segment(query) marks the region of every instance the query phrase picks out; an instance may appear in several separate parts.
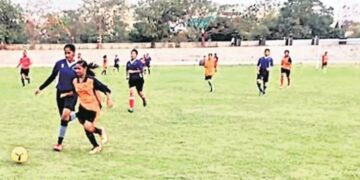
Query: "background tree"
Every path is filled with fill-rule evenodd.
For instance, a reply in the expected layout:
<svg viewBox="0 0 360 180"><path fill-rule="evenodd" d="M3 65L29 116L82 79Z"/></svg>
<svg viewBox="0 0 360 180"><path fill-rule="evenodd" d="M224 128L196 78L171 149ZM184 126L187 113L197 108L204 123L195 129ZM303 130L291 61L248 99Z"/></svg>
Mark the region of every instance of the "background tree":
<svg viewBox="0 0 360 180"><path fill-rule="evenodd" d="M8 44L11 43L25 43L27 42L27 38L23 33L23 32L25 25L24 20L22 16L22 10L19 5L16 5L12 4L10 0L0 0L0 41Z"/></svg>

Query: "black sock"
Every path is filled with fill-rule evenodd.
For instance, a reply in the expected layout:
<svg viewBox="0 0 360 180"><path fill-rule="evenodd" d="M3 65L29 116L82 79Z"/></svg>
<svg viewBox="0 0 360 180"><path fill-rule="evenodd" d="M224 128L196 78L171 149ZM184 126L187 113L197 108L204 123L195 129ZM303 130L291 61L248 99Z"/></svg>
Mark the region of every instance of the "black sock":
<svg viewBox="0 0 360 180"><path fill-rule="evenodd" d="M150 75L150 67L148 70L148 74Z"/></svg>
<svg viewBox="0 0 360 180"><path fill-rule="evenodd" d="M288 78L288 85L289 87L291 83L290 82L290 78Z"/></svg>
<svg viewBox="0 0 360 180"><path fill-rule="evenodd" d="M58 144L62 144L64 138L62 137L58 137Z"/></svg>
<svg viewBox="0 0 360 180"><path fill-rule="evenodd" d="M26 79L28 82L29 85L30 83L30 78L26 78Z"/></svg>
<svg viewBox="0 0 360 180"><path fill-rule="evenodd" d="M102 135L102 130L100 129L95 127L94 133L101 135Z"/></svg>
<svg viewBox="0 0 360 180"><path fill-rule="evenodd" d="M95 147L99 146L96 141L94 134L86 130L85 131L86 135L90 142L93 146L94 147Z"/></svg>
<svg viewBox="0 0 360 180"><path fill-rule="evenodd" d="M263 85L263 92L265 93L267 87L265 83Z"/></svg>
<svg viewBox="0 0 360 180"><path fill-rule="evenodd" d="M213 86L211 82L212 81L208 81L208 83L210 87L210 92L214 91L213 90Z"/></svg>
<svg viewBox="0 0 360 180"><path fill-rule="evenodd" d="M24 78L21 78L22 85L25 86L25 82Z"/></svg>
<svg viewBox="0 0 360 180"><path fill-rule="evenodd" d="M258 88L260 92L264 92L263 91L261 87L261 83L257 83Z"/></svg>

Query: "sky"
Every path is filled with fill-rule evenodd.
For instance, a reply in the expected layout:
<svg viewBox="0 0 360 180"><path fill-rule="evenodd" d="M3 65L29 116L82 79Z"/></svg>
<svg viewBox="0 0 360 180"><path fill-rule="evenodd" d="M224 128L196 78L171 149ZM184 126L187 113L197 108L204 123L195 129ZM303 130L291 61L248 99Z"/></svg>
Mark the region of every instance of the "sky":
<svg viewBox="0 0 360 180"><path fill-rule="evenodd" d="M82 1L83 0L50 0L52 3L47 5L49 5L54 9L58 10L77 9L80 5ZM331 6L335 8L335 16L342 12L338 9L341 9L342 5L346 4L347 5L358 5L359 11L360 13L360 0L322 0L327 6ZM243 4L250 4L255 2L259 0L213 0L214 2L222 4L231 3L229 4L234 4L238 3ZM21 6L25 8L27 3L32 3L32 4L41 2L45 2L50 1L48 0L10 0L15 3L19 3ZM360 18L359 16L354 14L350 16L352 16L352 18ZM131 2L135 4L138 0L130 0ZM279 1L283 1L285 0L281 0Z"/></svg>

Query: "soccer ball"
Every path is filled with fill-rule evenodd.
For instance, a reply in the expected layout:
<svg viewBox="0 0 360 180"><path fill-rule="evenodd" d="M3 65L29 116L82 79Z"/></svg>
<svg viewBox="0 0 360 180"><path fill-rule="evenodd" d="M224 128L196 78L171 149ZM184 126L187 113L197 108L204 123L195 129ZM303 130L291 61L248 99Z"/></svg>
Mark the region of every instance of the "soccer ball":
<svg viewBox="0 0 360 180"><path fill-rule="evenodd" d="M17 163L21 164L26 162L28 158L28 154L26 149L22 147L17 147L15 148L14 148L11 154L11 157L12 161L16 162Z"/></svg>

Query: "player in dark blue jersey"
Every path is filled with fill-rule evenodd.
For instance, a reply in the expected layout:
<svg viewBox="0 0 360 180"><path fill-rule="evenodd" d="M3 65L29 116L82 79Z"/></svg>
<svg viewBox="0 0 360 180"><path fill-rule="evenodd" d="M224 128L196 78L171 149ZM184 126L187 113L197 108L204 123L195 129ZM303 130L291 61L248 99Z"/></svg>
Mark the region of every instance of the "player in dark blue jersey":
<svg viewBox="0 0 360 180"><path fill-rule="evenodd" d="M150 70L151 59L152 60L148 52L144 57L145 66L144 73L145 71L145 75L147 71L150 76L151 71Z"/></svg>
<svg viewBox="0 0 360 180"><path fill-rule="evenodd" d="M119 55L115 55L114 63L114 67L113 71L117 70L117 72L119 72L120 64L120 60L118 56Z"/></svg>
<svg viewBox="0 0 360 180"><path fill-rule="evenodd" d="M261 95L265 95L267 86L266 84L268 83L269 79L270 68L273 66L273 60L270 56L270 49L265 49L265 53L264 51L265 56L260 58L258 61L257 66L257 85L259 90L259 94ZM262 88L261 86L262 84Z"/></svg>
<svg viewBox="0 0 360 180"><path fill-rule="evenodd" d="M55 66L54 66L51 74L43 84L35 91L35 95L37 95L44 89L54 81L57 76L59 76L58 83L56 87L57 91L56 95L56 99L59 113L61 117L60 122L61 120L59 134L57 144L53 148L53 150L58 151L62 151L63 147L62 143L64 138L69 121L73 120L75 117L74 109L77 102L77 96L75 95L64 97L60 97L60 94L74 91L74 87L72 81L76 77L75 66L75 61L74 57L75 51L75 46L71 44L67 44L64 48L65 58L56 62Z"/></svg>
<svg viewBox="0 0 360 180"><path fill-rule="evenodd" d="M130 93L129 98L129 108L128 110L131 114L134 110L135 98L135 89L141 98L143 102L143 104L144 108L147 104L147 103L145 95L143 91L144 80L143 75L143 66L144 66L141 60L137 59L138 53L139 52L135 49L134 48L131 52L131 60L127 62L126 67L126 76L128 80L129 84L129 89Z"/></svg>

